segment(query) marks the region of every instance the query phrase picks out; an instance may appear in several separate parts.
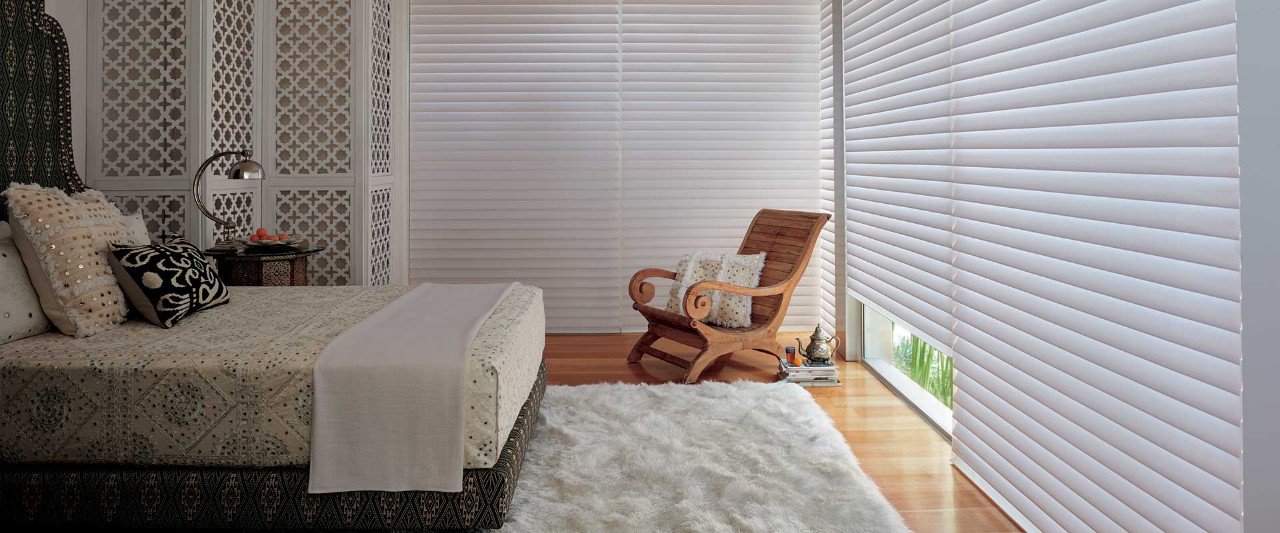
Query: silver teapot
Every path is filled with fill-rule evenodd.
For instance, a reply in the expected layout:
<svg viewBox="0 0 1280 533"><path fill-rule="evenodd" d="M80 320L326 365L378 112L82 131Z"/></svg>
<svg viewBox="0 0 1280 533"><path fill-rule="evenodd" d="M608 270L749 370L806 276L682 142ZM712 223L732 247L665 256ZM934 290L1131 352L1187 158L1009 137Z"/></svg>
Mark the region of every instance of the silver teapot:
<svg viewBox="0 0 1280 533"><path fill-rule="evenodd" d="M809 345L805 348L800 338L796 338L799 347L802 354L804 354L811 364L828 364L833 355L840 344L840 340L827 335L820 326L815 328L813 335L811 335Z"/></svg>

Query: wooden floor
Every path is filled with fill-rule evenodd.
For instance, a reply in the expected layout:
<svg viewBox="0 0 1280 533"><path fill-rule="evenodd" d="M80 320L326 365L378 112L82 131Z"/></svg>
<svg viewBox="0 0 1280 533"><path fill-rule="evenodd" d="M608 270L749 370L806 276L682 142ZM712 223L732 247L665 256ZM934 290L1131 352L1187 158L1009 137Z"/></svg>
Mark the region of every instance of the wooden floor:
<svg viewBox="0 0 1280 533"><path fill-rule="evenodd" d="M842 372L843 387L810 389L818 403L831 415L862 466L915 532L995 532L1018 531L1017 527L965 477L950 465L950 445L860 364L844 362ZM679 380L682 369L646 356L640 364L627 364L625 358L638 335L617 334L609 335L548 335L546 355L550 384L572 385L603 382L656 383ZM744 351L709 369L702 376L704 380L728 381L742 379L774 382L776 360L767 355ZM658 346L677 355L688 355L691 350L663 339ZM787 334L794 346L796 334Z"/></svg>

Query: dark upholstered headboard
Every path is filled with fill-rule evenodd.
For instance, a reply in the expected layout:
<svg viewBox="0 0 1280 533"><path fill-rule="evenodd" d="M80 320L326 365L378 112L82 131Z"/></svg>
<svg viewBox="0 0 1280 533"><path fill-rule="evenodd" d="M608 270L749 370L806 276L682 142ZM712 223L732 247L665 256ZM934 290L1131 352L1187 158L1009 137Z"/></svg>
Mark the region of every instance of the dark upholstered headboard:
<svg viewBox="0 0 1280 533"><path fill-rule="evenodd" d="M70 72L68 48L64 33L56 20L45 13L43 0L0 0L0 192L12 182L32 183L61 188L69 192L82 191L85 187L75 169L72 146L70 94ZM0 221L8 218L6 202L0 201Z"/></svg>

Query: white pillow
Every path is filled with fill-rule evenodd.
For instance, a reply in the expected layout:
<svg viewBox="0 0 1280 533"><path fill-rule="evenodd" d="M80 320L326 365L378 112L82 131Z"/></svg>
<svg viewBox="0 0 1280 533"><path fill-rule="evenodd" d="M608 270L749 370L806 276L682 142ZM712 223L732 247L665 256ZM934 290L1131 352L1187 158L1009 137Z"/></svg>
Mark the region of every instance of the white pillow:
<svg viewBox="0 0 1280 533"><path fill-rule="evenodd" d="M14 242L7 222L0 222L0 344L6 343L45 332L50 325L41 307L39 298L29 279L25 266Z"/></svg>
<svg viewBox="0 0 1280 533"><path fill-rule="evenodd" d="M751 288L758 287L766 253L744 255L696 252L684 255L676 268L676 279L670 290L666 311L684 315L683 300L689 287L701 281L713 280ZM707 293L711 298L711 310L704 322L724 327L747 327L751 325L752 297L721 291L712 291Z"/></svg>
<svg viewBox="0 0 1280 533"><path fill-rule="evenodd" d="M147 245L152 244L149 231L145 221L141 214L124 215L122 222L124 228L123 243L129 245Z"/></svg>

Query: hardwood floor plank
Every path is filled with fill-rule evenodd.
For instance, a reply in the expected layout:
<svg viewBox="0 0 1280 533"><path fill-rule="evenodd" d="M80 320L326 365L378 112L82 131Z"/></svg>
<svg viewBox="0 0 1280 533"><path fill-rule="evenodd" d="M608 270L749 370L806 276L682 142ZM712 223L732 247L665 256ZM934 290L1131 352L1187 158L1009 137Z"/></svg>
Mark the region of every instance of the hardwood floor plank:
<svg viewBox="0 0 1280 533"><path fill-rule="evenodd" d="M816 400L832 418L863 468L915 532L1010 532L1019 530L982 492L950 464L951 446L911 409L859 363L840 362L842 387L809 389ZM638 364L627 364L626 357L639 334L613 334L609 335L548 335L546 353L549 384L572 385L606 382L647 383L681 382L684 369L647 356ZM774 382L777 360L759 352L742 352L721 360L703 373L702 380L723 381L746 380ZM653 346L682 357L690 357L694 350L663 339ZM795 332L778 336L783 345L794 343Z"/></svg>

